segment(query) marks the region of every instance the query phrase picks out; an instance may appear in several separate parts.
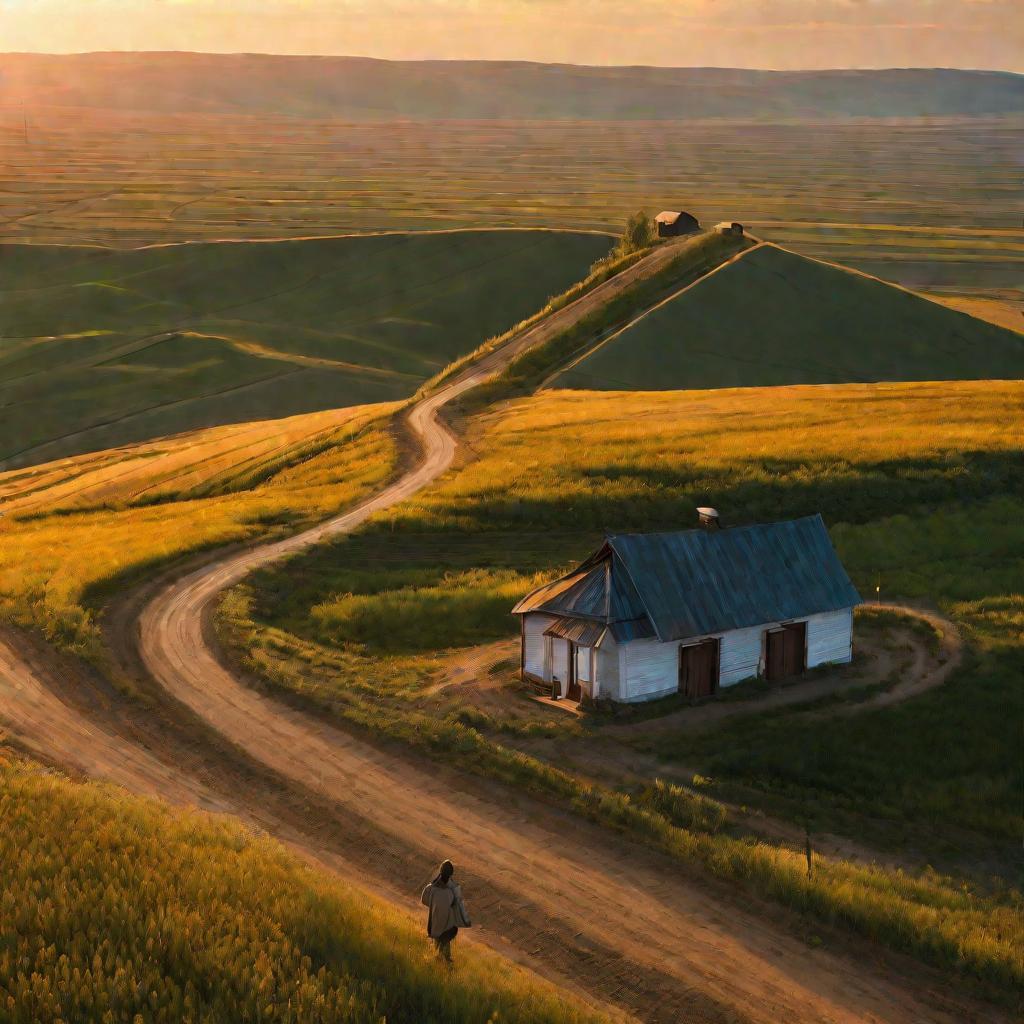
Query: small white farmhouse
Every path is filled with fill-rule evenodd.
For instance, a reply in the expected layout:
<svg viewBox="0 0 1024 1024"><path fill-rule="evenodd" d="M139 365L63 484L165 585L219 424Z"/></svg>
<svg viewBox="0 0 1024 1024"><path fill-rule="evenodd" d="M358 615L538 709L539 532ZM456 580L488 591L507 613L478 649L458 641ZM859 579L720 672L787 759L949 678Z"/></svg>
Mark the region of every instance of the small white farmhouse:
<svg viewBox="0 0 1024 1024"><path fill-rule="evenodd" d="M853 608L862 602L835 552L821 515L778 523L719 529L715 510L701 509L703 528L671 533L608 536L602 547L570 574L529 594L512 610L521 617L523 677L550 687L569 699L598 698L622 702L647 701L679 692L697 699L752 677L782 678L821 664L851 661Z"/></svg>

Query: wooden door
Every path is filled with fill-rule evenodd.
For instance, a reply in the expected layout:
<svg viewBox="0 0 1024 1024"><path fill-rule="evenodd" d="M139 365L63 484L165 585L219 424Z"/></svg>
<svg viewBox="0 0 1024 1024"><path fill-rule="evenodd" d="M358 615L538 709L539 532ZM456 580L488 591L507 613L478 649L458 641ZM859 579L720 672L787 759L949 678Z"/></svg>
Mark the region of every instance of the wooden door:
<svg viewBox="0 0 1024 1024"><path fill-rule="evenodd" d="M785 669L787 676L793 676L802 673L806 666L806 623L800 622L786 626L784 631L785 661Z"/></svg>
<svg viewBox="0 0 1024 1024"><path fill-rule="evenodd" d="M784 638L785 632L782 628L768 631L765 636L765 675L767 680L775 681L785 677L785 651Z"/></svg>
<svg viewBox="0 0 1024 1024"><path fill-rule="evenodd" d="M779 629L770 631L766 635L766 676L769 681L776 681L802 673L806 665L806 623L801 622L786 625Z"/></svg>
<svg viewBox="0 0 1024 1024"><path fill-rule="evenodd" d="M679 665L679 693L691 698L699 698L712 695L717 691L719 660L719 641L715 639L681 647Z"/></svg>
<svg viewBox="0 0 1024 1024"><path fill-rule="evenodd" d="M582 688L577 676L577 654L578 648L576 644L569 642L569 653L568 684L566 696L569 700L580 701L582 697Z"/></svg>

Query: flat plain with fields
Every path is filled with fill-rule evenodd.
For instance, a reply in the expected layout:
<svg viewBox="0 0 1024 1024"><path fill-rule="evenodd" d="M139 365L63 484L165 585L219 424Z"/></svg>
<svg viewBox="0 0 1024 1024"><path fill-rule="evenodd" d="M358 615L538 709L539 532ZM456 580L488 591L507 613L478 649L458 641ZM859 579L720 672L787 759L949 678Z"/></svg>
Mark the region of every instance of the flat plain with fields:
<svg viewBox="0 0 1024 1024"><path fill-rule="evenodd" d="M563 227L614 232L635 209L691 209L704 223L737 219L770 240L914 287L989 293L1018 289L1023 235L1016 155L1022 142L1019 117L802 122L698 121L408 121L403 123L179 113L172 115L52 107L29 111L29 143L14 109L0 115L0 238L11 241L86 242L117 246L198 239L291 237L356 232L488 226Z"/></svg>

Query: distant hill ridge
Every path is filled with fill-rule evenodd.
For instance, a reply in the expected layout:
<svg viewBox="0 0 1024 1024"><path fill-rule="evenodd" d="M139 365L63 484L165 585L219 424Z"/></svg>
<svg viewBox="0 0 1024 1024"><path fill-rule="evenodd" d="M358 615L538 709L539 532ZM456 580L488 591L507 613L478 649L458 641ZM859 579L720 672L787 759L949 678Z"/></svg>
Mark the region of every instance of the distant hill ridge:
<svg viewBox="0 0 1024 1024"><path fill-rule="evenodd" d="M714 68L607 67L519 62L455 61L398 62L364 58L158 52L113 52L68 55L0 54L0 107L19 105L149 111L166 113L259 114L351 119L557 119L612 120L729 118L778 119L992 115L1024 112L1024 75L1006 72L935 69L772 71Z"/></svg>
<svg viewBox="0 0 1024 1024"><path fill-rule="evenodd" d="M1024 374L1024 335L959 312L867 275L767 244L752 249L657 308L593 350L556 379L554 387L590 390L664 390L868 382L973 379L1020 379Z"/></svg>

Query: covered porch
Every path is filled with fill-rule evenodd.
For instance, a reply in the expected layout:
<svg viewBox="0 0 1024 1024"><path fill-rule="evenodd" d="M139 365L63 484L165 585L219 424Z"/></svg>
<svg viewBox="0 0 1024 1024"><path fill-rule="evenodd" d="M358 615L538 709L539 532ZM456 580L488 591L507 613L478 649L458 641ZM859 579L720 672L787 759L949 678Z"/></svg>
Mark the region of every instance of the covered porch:
<svg viewBox="0 0 1024 1024"><path fill-rule="evenodd" d="M602 663L607 660L601 656L603 646L612 641L606 625L600 622L549 616L524 616L522 621L523 637L523 676L535 684L542 696L555 700L579 703L596 700L601 696Z"/></svg>

